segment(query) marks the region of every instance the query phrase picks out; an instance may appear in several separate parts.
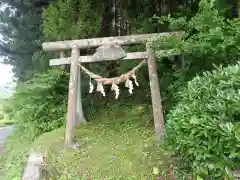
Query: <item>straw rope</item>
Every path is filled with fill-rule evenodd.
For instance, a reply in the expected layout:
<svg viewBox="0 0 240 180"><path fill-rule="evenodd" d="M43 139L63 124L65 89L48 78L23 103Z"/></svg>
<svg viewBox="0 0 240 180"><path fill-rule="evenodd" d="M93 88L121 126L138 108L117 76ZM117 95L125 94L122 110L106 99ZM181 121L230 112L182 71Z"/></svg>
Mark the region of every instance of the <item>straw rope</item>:
<svg viewBox="0 0 240 180"><path fill-rule="evenodd" d="M97 82L101 82L104 85L109 85L114 83L115 84L119 84L126 81L126 80L136 74L134 73L139 69L145 64L146 64L146 60L141 61L137 66L136 66L132 69L126 73L123 74L117 77L109 78L105 78L99 75L92 72L87 69L82 65L79 62L78 65L83 71L84 72L91 78L97 81Z"/></svg>

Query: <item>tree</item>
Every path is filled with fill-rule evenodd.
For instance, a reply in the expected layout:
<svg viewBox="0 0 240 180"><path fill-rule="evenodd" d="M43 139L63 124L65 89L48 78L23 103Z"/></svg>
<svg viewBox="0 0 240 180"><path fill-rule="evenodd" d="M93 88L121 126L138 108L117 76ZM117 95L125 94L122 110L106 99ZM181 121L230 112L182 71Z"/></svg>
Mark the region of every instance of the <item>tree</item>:
<svg viewBox="0 0 240 180"><path fill-rule="evenodd" d="M0 55L4 57L5 63L13 65L13 70L16 77L21 81L31 78L34 73L45 70L47 66L47 62L40 61L35 58L39 58L39 54L41 57L41 44L43 39L41 22L42 24L41 18L42 8L47 6L51 1L49 0L29 1L25 0L21 1L15 0L2 0L0 6L1 4L2 9L0 13L0 29L2 37L0 41ZM43 60L43 58L40 59Z"/></svg>
<svg viewBox="0 0 240 180"><path fill-rule="evenodd" d="M240 18L240 2L237 0L235 0L235 4L237 5L235 5L237 12L237 17Z"/></svg>

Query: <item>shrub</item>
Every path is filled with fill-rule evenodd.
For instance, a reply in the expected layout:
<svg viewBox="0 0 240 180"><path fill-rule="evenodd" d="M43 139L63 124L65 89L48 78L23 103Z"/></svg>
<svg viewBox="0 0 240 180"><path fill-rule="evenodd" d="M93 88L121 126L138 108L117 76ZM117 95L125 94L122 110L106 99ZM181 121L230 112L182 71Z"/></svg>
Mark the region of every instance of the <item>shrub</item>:
<svg viewBox="0 0 240 180"><path fill-rule="evenodd" d="M218 9L216 5L217 0L200 0L194 2L198 4L198 11L194 14L183 16L183 14L154 17L160 24L165 25L172 31L178 31L180 30L185 32L185 36L181 39L179 39L174 36L166 36L160 37L154 40L151 45L155 51L164 50L171 54L174 52L176 53L180 53L185 56L179 56L164 58L162 53L156 52L156 55L159 59L158 65L160 81L164 112L168 113L170 109L176 105L181 99L175 94L186 86L187 82L193 79L198 74L200 74L206 71L212 71L214 68L213 64L220 65L220 64L224 65L235 64L238 60L240 53L239 49L240 47L240 25L239 21L222 16L222 14Z"/></svg>
<svg viewBox="0 0 240 180"><path fill-rule="evenodd" d="M0 114L0 120L4 119L4 115L1 111Z"/></svg>
<svg viewBox="0 0 240 180"><path fill-rule="evenodd" d="M230 66L209 72L205 73L202 77L196 76L180 94L181 101L167 116L167 121L165 137L165 145L167 150L175 157L174 160L178 165L178 172L182 171L186 174L190 173L199 178L200 179L217 179L230 178L232 172L240 158L240 85L240 62L234 66Z"/></svg>
<svg viewBox="0 0 240 180"><path fill-rule="evenodd" d="M24 83L20 83L16 89L16 91L13 95L4 106L4 110L8 115L16 124L16 126L21 128L21 132L22 131L29 133L29 137L33 139L43 133L48 132L59 127L63 125L65 120L66 106L68 87L68 75L61 70L56 69L52 69L42 74L37 75L32 79Z"/></svg>

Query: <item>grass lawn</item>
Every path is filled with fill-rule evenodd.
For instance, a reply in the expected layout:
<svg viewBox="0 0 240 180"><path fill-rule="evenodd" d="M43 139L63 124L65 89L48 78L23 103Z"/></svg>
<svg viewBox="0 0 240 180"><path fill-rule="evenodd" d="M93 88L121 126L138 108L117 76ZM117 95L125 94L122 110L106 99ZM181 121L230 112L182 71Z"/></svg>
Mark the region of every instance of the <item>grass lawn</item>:
<svg viewBox="0 0 240 180"><path fill-rule="evenodd" d="M125 112L120 109L113 111L96 114L96 118L91 118L92 122L77 127L76 132L76 139L80 146L79 150L64 148L64 132L65 128L61 128L48 133L43 134L32 143L27 141L23 134L20 135L16 134L9 138L7 148L8 152L7 156L0 157L0 180L21 180L22 173L26 165L30 151L43 152L46 158L46 165L44 174L49 177L49 180L169 180L174 179L166 172L168 169L168 157L163 152L160 146L156 145L153 122L150 115L152 111L142 107L136 107L134 108L126 108ZM160 178L163 173L164 178Z"/></svg>
<svg viewBox="0 0 240 180"><path fill-rule="evenodd" d="M14 123L12 121L3 119L0 119L0 127L3 127L8 125L12 125Z"/></svg>
<svg viewBox="0 0 240 180"><path fill-rule="evenodd" d="M119 179L129 180L155 179L166 169L164 166L164 156L161 148L156 145L153 123L145 108L141 107L137 107L131 111L128 108L126 111L113 114L109 113L98 115L98 118L90 123L78 127L76 131L76 137L77 141L80 145L80 149L78 150L64 148L63 144L64 140L64 129L59 129L43 135L36 140L33 146L33 149L45 152L47 159L47 170L51 178L62 180L75 180L94 179L98 180L102 179L121 180ZM153 173L153 168L160 170L157 176L157 172Z"/></svg>
<svg viewBox="0 0 240 180"><path fill-rule="evenodd" d="M0 156L0 179L2 180L4 177L4 165L5 161L3 156L1 154Z"/></svg>
<svg viewBox="0 0 240 180"><path fill-rule="evenodd" d="M153 122L151 116L151 110L145 107L138 106L129 108L110 110L106 111L91 118L91 122L76 128L76 139L80 146L79 150L64 148L64 135L65 128L61 128L42 135L33 142L28 142L24 136L16 134L8 138L7 147L8 154L3 162L5 175L2 179L7 180L12 179L17 180L21 180L21 176L26 164L28 157L30 151L42 152L46 155L46 160L45 174L52 180L104 180L155 180L167 171L167 158L162 151L160 146L156 144Z"/></svg>

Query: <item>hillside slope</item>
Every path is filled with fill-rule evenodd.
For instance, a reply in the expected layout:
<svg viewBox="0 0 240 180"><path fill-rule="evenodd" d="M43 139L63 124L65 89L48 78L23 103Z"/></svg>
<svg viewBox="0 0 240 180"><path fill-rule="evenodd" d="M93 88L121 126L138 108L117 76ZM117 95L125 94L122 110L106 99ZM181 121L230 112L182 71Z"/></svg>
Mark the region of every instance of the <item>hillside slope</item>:
<svg viewBox="0 0 240 180"><path fill-rule="evenodd" d="M160 177L163 172L167 169L166 162L166 158L162 150L156 142L153 122L150 114L151 110L147 107L138 106L130 108L123 108L97 114L97 119L93 118L91 122L76 128L76 139L81 148L77 149L68 149L64 147L64 127L48 133L43 134L30 145L25 141L21 142L14 142L10 143L19 148L10 147L18 150L13 151L7 158L7 164L11 164L7 169L7 179L12 179L20 176L26 162L29 149L39 152L44 152L47 165L45 171L48 177L55 179L69 179L73 180L88 179L106 179L117 180L124 179L128 180L155 179ZM152 169L155 169L154 174Z"/></svg>

